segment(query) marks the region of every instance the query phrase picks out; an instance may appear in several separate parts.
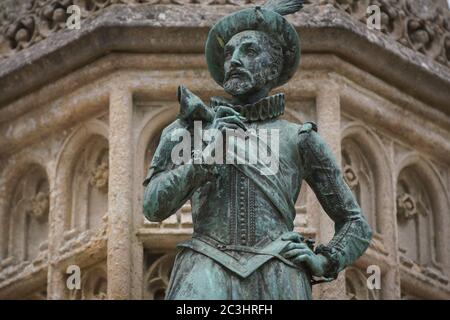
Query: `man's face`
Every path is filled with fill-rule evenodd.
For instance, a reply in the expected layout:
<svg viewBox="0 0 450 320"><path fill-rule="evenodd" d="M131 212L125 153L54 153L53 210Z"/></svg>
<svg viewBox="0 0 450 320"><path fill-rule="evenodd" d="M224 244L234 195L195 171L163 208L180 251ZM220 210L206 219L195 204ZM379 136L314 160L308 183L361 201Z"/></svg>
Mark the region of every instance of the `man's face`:
<svg viewBox="0 0 450 320"><path fill-rule="evenodd" d="M279 63L273 55L279 50L281 55L281 49L275 48L273 43L265 33L257 31L244 31L233 36L224 47L224 52L225 58L224 67L225 75L223 87L226 92L234 96L238 96L254 93L270 86L270 81L278 77L280 72Z"/></svg>

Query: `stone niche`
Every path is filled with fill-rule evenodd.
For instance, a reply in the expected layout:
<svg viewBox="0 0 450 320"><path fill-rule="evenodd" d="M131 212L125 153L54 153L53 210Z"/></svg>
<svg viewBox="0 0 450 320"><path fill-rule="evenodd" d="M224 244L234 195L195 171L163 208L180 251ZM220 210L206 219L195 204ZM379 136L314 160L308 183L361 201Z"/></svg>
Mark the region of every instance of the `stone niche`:
<svg viewBox="0 0 450 320"><path fill-rule="evenodd" d="M372 228L375 239L381 239L386 234L387 228L393 222L388 217L390 212L394 209L386 200L392 197L391 176L390 172L387 170L388 164L385 148L378 135L366 125L357 121L352 121L343 129L342 148L342 171L344 178L354 195L364 214Z"/></svg>
<svg viewBox="0 0 450 320"><path fill-rule="evenodd" d="M69 212L66 216L65 223L66 230L71 230L77 232L83 232L87 230L94 230L101 226L103 216L107 213L108 207L108 174L109 170L108 157L108 141L102 136L96 135L89 138L87 142L81 147L73 159L70 183L70 203Z"/></svg>
<svg viewBox="0 0 450 320"><path fill-rule="evenodd" d="M46 252L47 248L48 234L49 194L49 184L45 170L40 166L36 164L31 164L24 171L14 187L11 195L4 226L6 226L4 235L6 244L2 249L2 257L6 260L14 260L15 262L28 261L33 261L42 253Z"/></svg>
<svg viewBox="0 0 450 320"><path fill-rule="evenodd" d="M370 161L365 153L354 139L348 138L343 140L342 155L342 169L345 180L352 191L362 210L373 229L378 230L376 218L376 199L375 178Z"/></svg>
<svg viewBox="0 0 450 320"><path fill-rule="evenodd" d="M399 250L401 255L408 260L424 267L438 267L442 259L442 253L439 249L439 243L441 235L437 232L439 229L437 225L439 219L437 216L436 208L437 204L434 204L430 192L433 189L426 180L418 167L412 165L404 168L399 175L397 185L397 215L399 240Z"/></svg>

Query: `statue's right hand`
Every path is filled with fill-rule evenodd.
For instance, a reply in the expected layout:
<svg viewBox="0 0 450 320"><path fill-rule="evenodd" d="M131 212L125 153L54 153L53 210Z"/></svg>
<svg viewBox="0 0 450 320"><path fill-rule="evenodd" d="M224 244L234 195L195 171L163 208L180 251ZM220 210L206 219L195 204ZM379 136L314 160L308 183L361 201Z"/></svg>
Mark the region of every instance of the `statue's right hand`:
<svg viewBox="0 0 450 320"><path fill-rule="evenodd" d="M214 113L214 116L211 124L206 126L206 128L213 131L208 133L209 138L205 140L210 142L206 145L214 145L218 141L222 141L222 139L217 139L218 136L222 137L226 130L234 130L241 129L246 131L247 129L243 121L247 119L241 116L238 112L230 107L226 106L218 106Z"/></svg>
<svg viewBox="0 0 450 320"><path fill-rule="evenodd" d="M238 129L246 131L247 129L244 123L246 118L241 116L237 111L229 107L225 106L219 106L216 110L214 118L212 124L208 129L215 129L211 136L207 139L209 142L203 151L197 156L202 157L204 163L210 164L215 162L215 155L213 156L212 152L218 148L222 149L224 154L225 154L226 143L224 143L224 135L227 130L238 130Z"/></svg>
<svg viewBox="0 0 450 320"><path fill-rule="evenodd" d="M228 129L236 130L240 128L245 131L247 130L246 126L245 126L244 122L246 118L241 116L237 111L229 107L225 106L219 106L216 111L214 119L211 127L219 130L223 132Z"/></svg>

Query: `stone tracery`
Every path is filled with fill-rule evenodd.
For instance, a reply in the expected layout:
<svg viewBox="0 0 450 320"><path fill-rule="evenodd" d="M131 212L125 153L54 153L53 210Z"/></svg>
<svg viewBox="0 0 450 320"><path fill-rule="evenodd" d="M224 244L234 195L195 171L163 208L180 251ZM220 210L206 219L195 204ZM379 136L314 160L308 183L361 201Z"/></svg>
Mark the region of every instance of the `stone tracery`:
<svg viewBox="0 0 450 320"><path fill-rule="evenodd" d="M414 262L425 267L438 267L440 258L437 248L439 240L435 238L440 236L436 231L438 216L438 212L432 209L437 207L433 203L430 194L431 186L427 186L427 181L424 181L421 177L420 169L413 164L402 169L399 175L397 185L397 216L399 232L399 248L401 253L405 258L410 259Z"/></svg>
<svg viewBox="0 0 450 320"><path fill-rule="evenodd" d="M175 257L173 253L168 253L154 260L145 272L144 279L144 299L159 300L164 299L165 293L169 283L170 274L173 264Z"/></svg>
<svg viewBox="0 0 450 320"><path fill-rule="evenodd" d="M387 212L391 209L382 199L389 197L390 189L389 185L390 175L385 171L388 164L386 154L383 146L374 132L365 126L355 122L345 127L343 132L342 149L342 172L345 180L354 194L369 222L373 228L375 235L381 235L385 225L390 223L383 212Z"/></svg>
<svg viewBox="0 0 450 320"><path fill-rule="evenodd" d="M14 258L17 262L24 261L32 261L35 259L47 249L48 229L49 199L49 183L44 169L38 165L32 165L28 166L19 179L14 189L9 206L7 224L8 236L8 243L5 256Z"/></svg>

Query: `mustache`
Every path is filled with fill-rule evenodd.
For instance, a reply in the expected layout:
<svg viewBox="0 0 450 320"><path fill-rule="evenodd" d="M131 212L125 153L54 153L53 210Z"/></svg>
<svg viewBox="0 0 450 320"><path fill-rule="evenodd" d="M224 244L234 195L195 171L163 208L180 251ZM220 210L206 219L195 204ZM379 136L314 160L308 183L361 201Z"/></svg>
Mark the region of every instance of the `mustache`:
<svg viewBox="0 0 450 320"><path fill-rule="evenodd" d="M244 75L248 77L248 78L252 78L252 75L247 69L239 67L240 68L233 68L227 71L225 75L225 81L228 81L232 76L237 75Z"/></svg>

